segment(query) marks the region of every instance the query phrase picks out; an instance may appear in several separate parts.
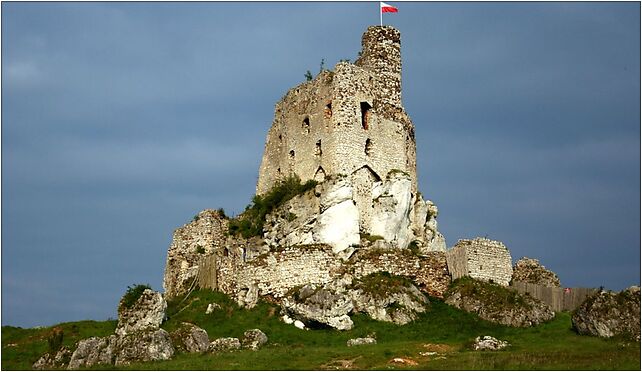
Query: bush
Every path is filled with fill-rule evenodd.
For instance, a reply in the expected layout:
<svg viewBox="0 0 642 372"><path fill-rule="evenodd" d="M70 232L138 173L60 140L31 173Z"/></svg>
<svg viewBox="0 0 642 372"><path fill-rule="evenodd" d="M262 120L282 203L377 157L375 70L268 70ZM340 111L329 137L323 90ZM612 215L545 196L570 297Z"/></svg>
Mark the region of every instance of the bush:
<svg viewBox="0 0 642 372"><path fill-rule="evenodd" d="M224 218L225 219L229 218L228 217L225 212L223 208L219 208L217 211L220 217Z"/></svg>
<svg viewBox="0 0 642 372"><path fill-rule="evenodd" d="M50 354L55 354L62 347L64 334L63 330L57 327L52 329L52 334L47 337L47 341L49 349Z"/></svg>
<svg viewBox="0 0 642 372"><path fill-rule="evenodd" d="M204 254L206 252L204 247L200 246L202 245L197 245L195 251L198 254Z"/></svg>
<svg viewBox="0 0 642 372"><path fill-rule="evenodd" d="M287 178L281 181L268 192L263 195L254 195L252 202L238 218L229 221L229 231L230 235L240 235L245 238L249 238L255 236L261 236L265 220L265 216L292 198L314 188L319 183L314 180L310 180L302 184L300 178L295 175Z"/></svg>
<svg viewBox="0 0 642 372"><path fill-rule="evenodd" d="M126 308L131 308L138 300L146 289L151 289L151 286L148 284L142 285L144 284L137 284L139 285L134 284L133 286L128 286L127 290L125 294L121 299L120 306Z"/></svg>

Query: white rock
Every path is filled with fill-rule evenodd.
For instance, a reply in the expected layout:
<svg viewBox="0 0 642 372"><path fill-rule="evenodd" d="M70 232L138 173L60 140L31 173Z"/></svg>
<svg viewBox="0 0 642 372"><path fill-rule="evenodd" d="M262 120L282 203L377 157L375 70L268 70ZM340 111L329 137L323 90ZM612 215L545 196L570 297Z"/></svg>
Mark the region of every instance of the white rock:
<svg viewBox="0 0 642 372"><path fill-rule="evenodd" d="M294 326L298 328L304 330L302 329L306 329L305 324L302 322L298 320L294 321Z"/></svg>
<svg viewBox="0 0 642 372"><path fill-rule="evenodd" d="M287 324L291 324L294 323L294 320L287 315L284 315L282 318L283 322Z"/></svg>
<svg viewBox="0 0 642 372"><path fill-rule="evenodd" d="M373 189L373 195L379 195L373 198L373 202L374 208L372 216L370 234L382 236L387 242L394 243L401 248L406 248L410 243L413 237L410 227L410 220L409 216L411 207L412 195L411 190L412 182L409 176L402 173L393 173L383 184L380 189L376 187L376 194Z"/></svg>
<svg viewBox="0 0 642 372"><path fill-rule="evenodd" d="M324 243L329 244L335 254L348 250L351 246L359 243L359 212L356 206L352 200L346 200L329 208L319 216L316 228L315 240Z"/></svg>

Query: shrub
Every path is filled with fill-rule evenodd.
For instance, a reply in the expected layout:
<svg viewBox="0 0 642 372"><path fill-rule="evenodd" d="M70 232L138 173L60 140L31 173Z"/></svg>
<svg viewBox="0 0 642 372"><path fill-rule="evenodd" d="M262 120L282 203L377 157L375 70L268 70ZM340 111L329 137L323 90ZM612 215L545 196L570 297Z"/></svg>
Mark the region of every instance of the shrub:
<svg viewBox="0 0 642 372"><path fill-rule="evenodd" d="M287 178L281 181L277 184L268 192L263 195L254 195L252 202L239 217L230 221L229 226L229 233L232 235L240 235L245 238L249 238L255 236L261 236L265 220L265 216L292 198L314 188L319 183L314 180L310 180L302 184L300 178L295 175Z"/></svg>
<svg viewBox="0 0 642 372"><path fill-rule="evenodd" d="M151 286L148 284L137 284L139 285L134 284L134 285L128 287L126 292L122 298L120 304L121 307L127 308L131 308L141 296L146 289L151 289Z"/></svg>
<svg viewBox="0 0 642 372"><path fill-rule="evenodd" d="M48 348L49 346L49 352L52 354L56 353L62 347L64 334L63 330L60 328L57 327L53 328L52 332L47 338Z"/></svg>
<svg viewBox="0 0 642 372"><path fill-rule="evenodd" d="M193 221L196 222L200 219L200 217L198 214L193 217Z"/></svg>
<svg viewBox="0 0 642 372"><path fill-rule="evenodd" d="M305 76L306 80L307 81L311 81L313 78L312 74L309 69L308 71L307 69L307 71L304 76Z"/></svg>
<svg viewBox="0 0 642 372"><path fill-rule="evenodd" d="M205 252L205 248L200 245L197 245L195 251L196 253L200 254L204 254Z"/></svg>
<svg viewBox="0 0 642 372"><path fill-rule="evenodd" d="M228 217L225 212L223 208L219 208L217 211L220 217L227 219Z"/></svg>

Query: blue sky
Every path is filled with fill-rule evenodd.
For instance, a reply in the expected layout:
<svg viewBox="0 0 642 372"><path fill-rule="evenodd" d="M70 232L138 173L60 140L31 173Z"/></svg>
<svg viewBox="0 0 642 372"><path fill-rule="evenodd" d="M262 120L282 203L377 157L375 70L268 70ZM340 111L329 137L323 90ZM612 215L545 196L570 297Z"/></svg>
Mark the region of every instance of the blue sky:
<svg viewBox="0 0 642 372"><path fill-rule="evenodd" d="M275 103L290 88L304 81L305 70L317 71L322 57L330 68L341 59L356 59L364 29L379 22L378 3L2 3L2 325L47 325L64 321L116 317L116 303L129 284L146 282L161 290L163 269L173 230L189 221L201 209L223 207L229 213L241 212L254 193L265 137L273 117ZM403 102L416 127L420 191L440 207L439 225L450 247L459 239L485 236L505 242L515 260L525 256L536 258L559 275L564 286L604 287L617 290L640 282L640 3L407 3L395 2L400 12L383 18L402 32Z"/></svg>

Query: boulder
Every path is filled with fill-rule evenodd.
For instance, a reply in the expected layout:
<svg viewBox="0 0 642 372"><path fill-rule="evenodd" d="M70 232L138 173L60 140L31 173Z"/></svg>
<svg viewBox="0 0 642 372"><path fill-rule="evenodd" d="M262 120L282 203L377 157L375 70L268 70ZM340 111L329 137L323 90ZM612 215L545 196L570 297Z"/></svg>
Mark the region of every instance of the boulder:
<svg viewBox="0 0 642 372"><path fill-rule="evenodd" d="M133 362L143 362L150 361L167 360L173 357L175 350L172 344L169 333L162 329L149 330L132 333L117 338L114 347L116 355L115 362L116 367L129 364Z"/></svg>
<svg viewBox="0 0 642 372"><path fill-rule="evenodd" d="M473 350L480 351L484 351L488 350L493 351L501 350L511 345L506 341L499 340L491 336L478 336L475 340L472 346Z"/></svg>
<svg viewBox="0 0 642 372"><path fill-rule="evenodd" d="M312 285L306 285L300 289L293 295L284 298L281 305L284 312L292 318L303 322L309 325L315 322L332 327L339 330L348 330L353 327L353 323L348 314L353 308L352 300L348 296L323 288L318 288Z"/></svg>
<svg viewBox="0 0 642 372"><path fill-rule="evenodd" d="M241 348L241 344L238 338L226 337L228 338L219 338L213 341L209 345L209 351L214 352L224 352L228 351L237 350Z"/></svg>
<svg viewBox="0 0 642 372"><path fill-rule="evenodd" d="M55 353L46 353L33 364L32 367L35 370L43 370L64 369L68 364L71 358L72 354L71 350L67 347L63 347Z"/></svg>
<svg viewBox="0 0 642 372"><path fill-rule="evenodd" d="M294 321L294 326L299 329L304 330L306 329L306 327L304 323L299 320L295 320L297 321Z"/></svg>
<svg viewBox="0 0 642 372"><path fill-rule="evenodd" d="M526 327L533 326L552 319L555 315L554 311L549 306L527 294L520 294L515 291L497 284L488 283L467 277L463 277L455 281L445 295L445 303L468 312L475 313L481 318L491 322L516 327Z"/></svg>
<svg viewBox="0 0 642 372"><path fill-rule="evenodd" d="M404 278L393 276L387 273L380 272L368 275L356 281L353 285L353 289L348 291L354 305L354 310L365 313L375 320L390 322L401 325L406 324L416 319L418 313L422 313L426 311L429 304L427 298L408 280Z"/></svg>
<svg viewBox="0 0 642 372"><path fill-rule="evenodd" d="M365 338L361 338L349 339L347 342L347 346L349 347L362 345L377 344L377 342L375 338L371 337L363 337Z"/></svg>
<svg viewBox="0 0 642 372"><path fill-rule="evenodd" d="M524 257L517 261L513 268L512 281L517 281L550 287L560 287L560 281L557 275L540 264L538 260L526 257Z"/></svg>
<svg viewBox="0 0 642 372"><path fill-rule="evenodd" d="M170 336L175 349L184 352L193 353L204 352L208 350L209 346L209 340L207 332L203 329L193 324L184 322L178 329L170 333Z"/></svg>
<svg viewBox="0 0 642 372"><path fill-rule="evenodd" d="M93 337L79 341L76 349L71 356L71 359L68 366L69 371L81 368L86 368L101 364L106 365L113 364L116 356L115 346L116 344L117 336L113 335L108 337Z"/></svg>
<svg viewBox="0 0 642 372"><path fill-rule="evenodd" d="M165 316L165 311L167 307L167 303L164 299L162 294L149 289L145 289L138 299L132 305L128 306L124 301L125 297L121 300L118 309L118 324L115 333L120 336L124 336L130 333L159 328Z"/></svg>
<svg viewBox="0 0 642 372"><path fill-rule="evenodd" d="M245 331L242 339L241 344L244 348L254 350L258 350L262 346L267 343L268 339L266 335L261 330L257 329L250 329L252 330Z"/></svg>
<svg viewBox="0 0 642 372"><path fill-rule="evenodd" d="M587 298L574 312L572 316L572 324L579 334L591 335L608 338L619 335L631 338L640 341L640 287L631 287L618 293L607 291L601 291Z"/></svg>
<svg viewBox="0 0 642 372"><path fill-rule="evenodd" d="M237 304L242 307L249 309L253 308L258 303L259 295L259 288L255 283L251 283L248 288L241 289L237 294Z"/></svg>

